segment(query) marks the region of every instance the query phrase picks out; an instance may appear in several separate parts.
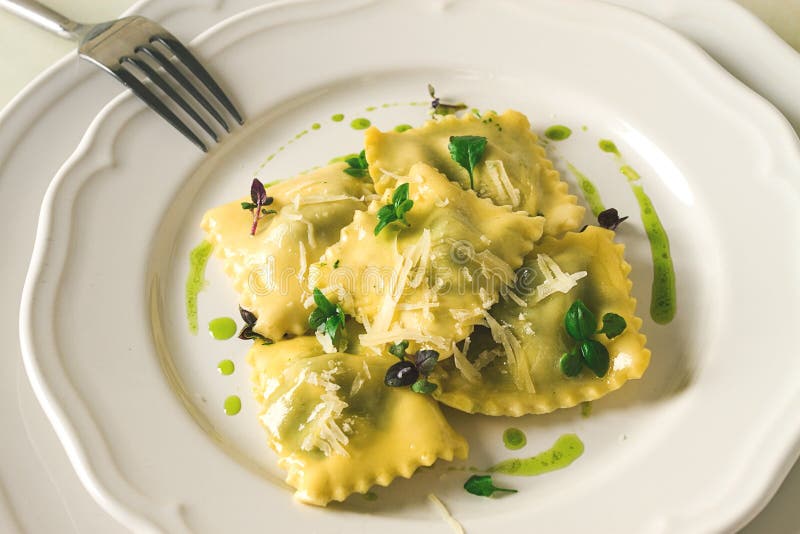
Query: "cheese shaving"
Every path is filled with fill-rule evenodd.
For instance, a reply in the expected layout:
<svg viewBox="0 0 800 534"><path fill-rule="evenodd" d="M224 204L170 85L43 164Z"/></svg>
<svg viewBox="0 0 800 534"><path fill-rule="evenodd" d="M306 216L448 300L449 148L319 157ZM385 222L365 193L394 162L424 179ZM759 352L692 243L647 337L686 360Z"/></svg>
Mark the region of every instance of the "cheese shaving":
<svg viewBox="0 0 800 534"><path fill-rule="evenodd" d="M539 269L545 278L544 282L536 287L535 294L533 297L533 304L537 303L556 292L567 293L577 285L577 281L587 276L587 271L581 271L571 274L565 273L551 257L545 254L537 254L537 264Z"/></svg>
<svg viewBox="0 0 800 534"><path fill-rule="evenodd" d="M428 495L429 500L432 502L439 512L444 520L455 534L466 534L461 524L455 519L441 500L435 495L432 493Z"/></svg>
<svg viewBox="0 0 800 534"><path fill-rule="evenodd" d="M488 312L484 311L483 314L487 325L490 329L493 340L502 345L517 388L531 393L535 393L535 389L523 355L519 342L510 331L495 320Z"/></svg>
<svg viewBox="0 0 800 534"><path fill-rule="evenodd" d="M307 259L305 244L301 241L299 241L299 271L297 275L298 281L302 284L305 277L308 266Z"/></svg>
<svg viewBox="0 0 800 534"><path fill-rule="evenodd" d="M475 383L481 382L481 375L468 359L466 355L467 355L470 343L470 337L467 337L464 342L463 350L458 348L457 344L453 342L452 349L455 366L461 373L468 382Z"/></svg>
<svg viewBox="0 0 800 534"><path fill-rule="evenodd" d="M337 367L320 373L311 372L305 380L309 384L324 388L324 392L320 397L321 402L314 407L306 422L310 424L310 431L301 444L301 450L308 451L318 449L328 456L334 453L348 458L348 453L344 447L349 441L349 439L337 422L348 404L338 397L337 391L341 388L333 380L333 376L338 371Z"/></svg>
<svg viewBox="0 0 800 534"><path fill-rule="evenodd" d="M485 164L488 172L492 178L493 182L497 183L498 182L502 185L502 189L513 207L518 207L521 200L521 195L519 190L513 186L506 171L502 160L487 160Z"/></svg>

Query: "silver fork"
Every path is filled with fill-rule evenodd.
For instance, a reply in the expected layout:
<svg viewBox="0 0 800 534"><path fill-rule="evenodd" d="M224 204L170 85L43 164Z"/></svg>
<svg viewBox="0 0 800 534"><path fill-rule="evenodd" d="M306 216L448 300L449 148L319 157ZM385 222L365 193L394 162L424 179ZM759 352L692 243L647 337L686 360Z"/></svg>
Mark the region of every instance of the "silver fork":
<svg viewBox="0 0 800 534"><path fill-rule="evenodd" d="M143 17L133 16L97 24L84 24L75 22L34 0L0 0L1 7L61 37L77 41L79 56L97 65L121 82L203 151L209 150L206 144L166 103L172 101L217 143L219 136L200 113L197 104L227 132L231 129L222 114L203 93L205 92L239 124L243 123L242 117L226 95L208 72L179 40L157 23ZM194 106L175 88L175 82L195 101ZM190 75L182 72L181 65ZM192 77L201 83L192 82Z"/></svg>

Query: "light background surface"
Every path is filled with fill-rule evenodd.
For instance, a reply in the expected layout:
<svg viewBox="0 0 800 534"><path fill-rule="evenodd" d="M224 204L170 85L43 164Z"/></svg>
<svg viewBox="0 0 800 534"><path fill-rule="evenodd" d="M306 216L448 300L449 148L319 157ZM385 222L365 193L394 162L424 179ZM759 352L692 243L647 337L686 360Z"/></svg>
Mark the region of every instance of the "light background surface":
<svg viewBox="0 0 800 534"><path fill-rule="evenodd" d="M43 31L0 10L0 108L4 107L30 82L46 68L75 48L74 44ZM790 512L800 500L800 469L796 464L787 480L769 505L767 514L763 513L743 531L749 534L763 534L775 532L790 533L800 532L800 525L794 524L798 515ZM800 0L735 0L764 21L795 49L800 51ZM82 21L100 21L114 18L133 4L133 0L45 0L49 6L75 19Z"/></svg>

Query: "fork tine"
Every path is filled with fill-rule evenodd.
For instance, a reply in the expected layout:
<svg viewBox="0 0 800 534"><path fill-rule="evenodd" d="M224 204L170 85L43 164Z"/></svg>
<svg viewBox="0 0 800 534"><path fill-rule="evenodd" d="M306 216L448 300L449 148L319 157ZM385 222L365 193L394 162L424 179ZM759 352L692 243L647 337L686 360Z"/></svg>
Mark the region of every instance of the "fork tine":
<svg viewBox="0 0 800 534"><path fill-rule="evenodd" d="M166 106L130 72L120 65L112 69L112 73L127 86L143 101L202 150L207 153L208 149L204 143Z"/></svg>
<svg viewBox="0 0 800 534"><path fill-rule="evenodd" d="M154 37L150 40L160 42L174 53L179 60L184 63L193 74L204 83L209 90L219 101L234 118L240 124L244 123L242 117L222 90L207 71L183 44L169 34Z"/></svg>
<svg viewBox="0 0 800 534"><path fill-rule="evenodd" d="M226 132L230 132L230 128L221 115L196 88L173 64L170 60L159 51L151 46L141 46L135 51L145 53L148 55L169 73L193 98L198 101L209 114L224 128Z"/></svg>
<svg viewBox="0 0 800 534"><path fill-rule="evenodd" d="M157 86L170 98L174 101L194 120L217 142L218 140L218 135L188 103L185 99L178 94L154 69L144 61L138 58L128 56L122 59L124 61L132 63L137 67Z"/></svg>

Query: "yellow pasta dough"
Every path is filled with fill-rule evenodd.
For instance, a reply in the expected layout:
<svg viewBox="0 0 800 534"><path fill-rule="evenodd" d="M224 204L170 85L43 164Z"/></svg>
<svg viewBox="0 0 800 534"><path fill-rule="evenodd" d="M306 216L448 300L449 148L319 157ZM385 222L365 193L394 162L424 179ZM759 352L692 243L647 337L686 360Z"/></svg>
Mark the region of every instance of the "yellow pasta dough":
<svg viewBox="0 0 800 534"><path fill-rule="evenodd" d="M259 418L267 432L269 443L279 456L279 465L288 472L286 482L296 489L295 498L305 503L324 506L331 501L341 501L354 492L364 493L375 484L386 486L397 476L409 478L418 467L431 465L438 459L450 460L466 458L468 444L446 421L437 404L432 398L403 389L386 387L382 381L387 368L397 360L393 358L340 353L325 354L315 338L306 336L267 345L255 342L247 358L253 369L252 378L255 396L261 407Z"/></svg>
<svg viewBox="0 0 800 534"><path fill-rule="evenodd" d="M344 310L365 326L367 332L361 339L362 344L374 347L404 340L412 342L412 350L419 346L437 350L443 358L449 355L453 344L469 335L474 325L483 321L483 312L497 302L501 291L514 282L514 272L542 233L543 218L512 211L508 206L498 206L468 190L464 190L428 165L421 163L411 167L407 176L398 176L397 185L408 182L414 206L407 216L408 227L398 222L387 227L375 236L378 209L391 198L394 188L385 190L382 201L372 203L367 211L357 213L351 224L342 230L341 240L326 250L320 263L312 267L310 283L341 303Z"/></svg>
<svg viewBox="0 0 800 534"><path fill-rule="evenodd" d="M232 278L242 307L253 312L258 318L254 331L268 338L279 339L286 334L304 334L308 328L308 311L303 304L309 293L307 284L308 266L317 261L328 246L338 241L340 230L351 222L355 211L366 208L369 198L375 194L370 183L351 177L342 171L348 166L344 163L337 163L268 187L267 194L275 199L269 207L279 212L261 219L255 237L248 234L253 217L248 210L242 209L240 201L232 202L208 211L203 218L202 226L215 246L215 253L223 259L225 272Z"/></svg>
<svg viewBox="0 0 800 534"><path fill-rule="evenodd" d="M474 186L481 197L491 198L496 205L509 205L514 209L545 216L544 235L557 235L580 226L585 209L577 204L576 197L568 193L568 184L562 181L531 130L530 123L524 115L515 111L507 111L500 115L490 113L480 117L470 114L459 117L451 115L427 122L424 126L402 132L382 132L373 127L366 132L365 148L376 190L381 193L396 182L393 174L406 175L414 164L421 162L429 164L466 189L470 188L469 173L451 158L448 146L450 137L469 135L486 137L488 142L481 162L474 169Z"/></svg>
<svg viewBox="0 0 800 534"><path fill-rule="evenodd" d="M487 330L482 330L459 363L464 371L457 369L454 359L441 364L432 380L440 386L435 395L443 403L466 412L517 416L530 413L544 413L598 398L620 387L629 379L640 378L649 364L650 352L645 347L645 337L638 332L642 322L635 314L636 301L630 295L631 283L627 276L631 268L623 259L623 246L613 242L613 232L590 225L583 233L567 233L562 239L545 238L538 244L535 252L526 259L525 265L533 275L531 279L542 282L553 277L548 273L547 277L542 271L554 268L552 263L539 261L541 254L552 260L561 271L559 279L573 273L576 285L565 293L532 290L522 296L525 306L508 299L491 310L495 337L508 336L511 352L493 341ZM611 358L609 372L600 379L586 368L575 378L565 377L559 366L560 357L576 344L564 330L564 317L571 304L580 298L599 319L606 313L616 313L625 319L627 327L621 335L610 340L601 334L594 338L606 346ZM521 389L516 381L512 358L524 361L524 368L528 370L533 390Z"/></svg>

